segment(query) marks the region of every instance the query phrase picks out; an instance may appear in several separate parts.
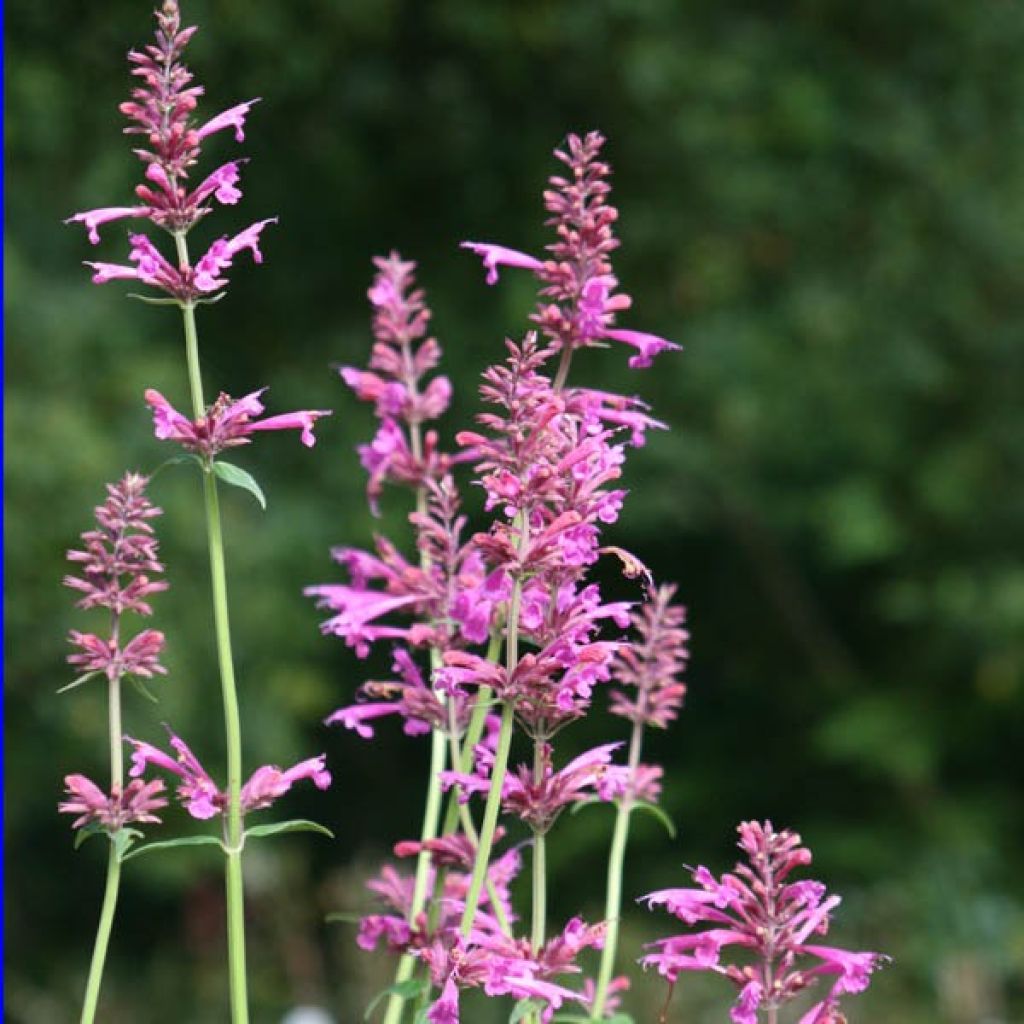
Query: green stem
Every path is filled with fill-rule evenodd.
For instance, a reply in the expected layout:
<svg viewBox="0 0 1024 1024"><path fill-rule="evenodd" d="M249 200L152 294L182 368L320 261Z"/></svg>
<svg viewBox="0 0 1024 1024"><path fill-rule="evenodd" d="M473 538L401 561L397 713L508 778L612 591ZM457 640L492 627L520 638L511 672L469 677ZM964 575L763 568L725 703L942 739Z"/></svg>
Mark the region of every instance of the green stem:
<svg viewBox="0 0 1024 1024"><path fill-rule="evenodd" d="M538 955L545 941L546 921L546 837L544 832L534 829L532 865L532 918L531 943L534 955ZM539 784L543 774L543 740L537 739L534 746L534 783Z"/></svg>
<svg viewBox="0 0 1024 1024"><path fill-rule="evenodd" d="M513 729L513 706L507 702L503 709L500 729L489 791L469 889L460 926L462 937L467 938L473 926L489 864L501 802L502 791L508 760Z"/></svg>
<svg viewBox="0 0 1024 1024"><path fill-rule="evenodd" d="M102 978L118 896L120 877L120 862L115 844L111 838L104 895L88 977L81 1016L81 1024L92 1024L95 1018Z"/></svg>
<svg viewBox="0 0 1024 1024"><path fill-rule="evenodd" d="M616 959L621 911L622 880L631 816L634 800L630 787L634 784L641 751L643 727L642 721L634 721L631 737L628 761L627 789L618 805L608 864L606 890L605 919L607 926L590 1018L595 1021L602 1020L609 987Z"/></svg>
<svg viewBox="0 0 1024 1024"><path fill-rule="evenodd" d="M225 869L229 983L232 1024L248 1024L248 1013L244 918L244 899L241 857L243 838L240 796L242 763L240 718L229 623L224 546L216 480L211 459L204 463L203 486L217 653L221 683L227 758L227 817L225 831L226 862ZM193 410L196 420L205 415L194 304L187 302L182 304L188 373ZM179 262L188 265L188 253L184 234L174 233Z"/></svg>

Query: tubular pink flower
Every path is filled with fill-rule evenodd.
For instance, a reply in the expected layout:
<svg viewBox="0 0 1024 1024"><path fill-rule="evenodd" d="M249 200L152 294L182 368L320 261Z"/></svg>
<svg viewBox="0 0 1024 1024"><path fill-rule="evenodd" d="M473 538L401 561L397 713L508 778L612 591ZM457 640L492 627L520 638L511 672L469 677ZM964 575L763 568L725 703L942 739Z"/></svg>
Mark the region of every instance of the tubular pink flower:
<svg viewBox="0 0 1024 1024"><path fill-rule="evenodd" d="M638 350L638 355L629 358L629 367L634 368L648 368L652 365L653 359L656 355L663 351L681 350L681 346L655 335L633 330L616 328L606 330L603 336L630 345Z"/></svg>
<svg viewBox="0 0 1024 1024"><path fill-rule="evenodd" d="M65 224L79 222L84 224L88 231L88 237L91 244L95 245L99 244L100 238L98 230L99 226L115 220L132 217L147 217L152 212L148 206L134 206L130 207L118 206L97 209L76 214L64 221Z"/></svg>
<svg viewBox="0 0 1024 1024"><path fill-rule="evenodd" d="M254 263L262 263L263 257L259 245L259 236L266 225L277 222L278 218L275 217L256 222L232 238L223 237L214 242L196 264L192 278L196 290L204 294L216 291L227 284L226 279L221 276L224 271L232 266L233 258L240 251L247 248L251 251Z"/></svg>
<svg viewBox="0 0 1024 1024"><path fill-rule="evenodd" d="M322 754L317 757L303 761L285 771L275 766L263 766L257 769L242 788L240 798L243 812L269 807L276 800L289 790L294 783L303 779L310 779L318 789L325 790L330 787L332 779L330 772L326 768L326 757Z"/></svg>
<svg viewBox="0 0 1024 1024"><path fill-rule="evenodd" d="M237 185L240 178L240 167L241 161L235 160L224 164L211 173L194 191L191 197L194 202L200 203L212 194L222 205L235 205L241 198L242 194ZM159 166L154 164L150 167Z"/></svg>
<svg viewBox="0 0 1024 1024"><path fill-rule="evenodd" d="M198 141L216 132L230 128L234 128L235 141L239 143L244 142L244 122L250 110L261 98L255 98L230 108L212 118L194 132Z"/></svg>
<svg viewBox="0 0 1024 1024"><path fill-rule="evenodd" d="M495 244L466 241L460 243L460 247L471 251L482 258L484 266L487 271L486 282L489 286L498 282L498 266L507 266L532 270L536 272L543 268L543 262L527 254Z"/></svg>

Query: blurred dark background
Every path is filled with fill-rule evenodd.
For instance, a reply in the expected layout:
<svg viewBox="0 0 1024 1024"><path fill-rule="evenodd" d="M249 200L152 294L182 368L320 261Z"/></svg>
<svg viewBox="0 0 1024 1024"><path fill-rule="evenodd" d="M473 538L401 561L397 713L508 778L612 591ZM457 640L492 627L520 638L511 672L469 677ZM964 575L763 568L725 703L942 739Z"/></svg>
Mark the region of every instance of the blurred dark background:
<svg viewBox="0 0 1024 1024"><path fill-rule="evenodd" d="M669 774L665 803L681 830L670 842L651 818L636 822L626 894L684 882L682 862L730 867L736 822L758 816L797 828L816 853L815 874L846 897L831 937L840 945L889 951L897 961L849 1011L851 1020L955 1024L1024 1021L1024 816L1022 812L1024 329L1024 7L1010 0L696 2L670 0L186 2L185 21L201 24L189 61L207 90L206 113L261 95L247 127L244 202L197 229L204 239L276 213L261 268L238 260L227 299L200 314L206 388L240 394L268 383L271 409L334 408L312 452L274 435L238 455L270 497L265 515L241 491L225 495L230 579L248 768L328 750L336 781L329 795L297 790L277 811L325 821L338 841L301 836L254 844L247 857L254 1020L276 1022L294 1005L321 1005L348 1023L388 977L388 963L357 952L351 926L323 924L326 912L370 907L361 885L396 841L418 831L426 748L385 723L372 743L317 725L374 669L317 632L320 616L300 593L304 584L337 579L330 544L366 544L376 528L404 538L407 496L389 491L381 523L368 517L354 448L375 426L330 368L367 359L370 257L394 247L418 262L459 399L444 424L448 436L474 412L477 376L526 325L533 283L511 271L491 290L460 239L490 240L536 252L545 243L539 194L565 131L599 128L609 137L623 241L616 270L636 304L627 322L686 344L647 373L627 371L621 350L577 359L576 382L639 392L672 427L631 458L627 511L613 537L680 585L693 631L689 703L677 727L649 745ZM178 314L125 300L122 285L91 286L81 259L123 260L125 230L111 226L97 251L61 219L78 210L128 202L140 172L116 109L129 85L124 53L151 33L147 3L7 3L6 204L7 1020L45 1024L75 1020L99 903L105 852L99 841L73 852L68 820L54 811L65 772L105 776L105 695L87 687L62 697L66 629L85 624L61 584L64 551L87 525L106 481L164 459L140 396L151 385L182 405L186 396ZM104 992L107 1021L223 1021L220 861L200 848L137 861L127 872ZM196 480L180 466L154 483L171 591L160 597L155 625L168 632L170 673L156 707L127 696L126 730L154 741L170 721L214 767L222 756L219 693L209 625L204 539ZM599 917L611 813L591 809L561 823L551 844L557 914ZM723 979L681 983L671 1021L721 1022L733 990ZM565 735L565 754L622 735L621 721L601 715ZM626 959L673 923L636 910L622 937ZM655 1021L663 992L656 978L637 978L631 1006L639 1022ZM239 152L227 134L208 143L204 168ZM166 833L200 829L172 811Z"/></svg>

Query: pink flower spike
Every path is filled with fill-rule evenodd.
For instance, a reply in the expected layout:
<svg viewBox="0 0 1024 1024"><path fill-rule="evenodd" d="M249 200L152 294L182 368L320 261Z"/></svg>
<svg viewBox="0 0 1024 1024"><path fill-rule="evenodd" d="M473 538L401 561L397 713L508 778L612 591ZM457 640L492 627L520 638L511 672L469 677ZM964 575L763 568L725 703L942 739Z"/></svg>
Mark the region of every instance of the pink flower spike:
<svg viewBox="0 0 1024 1024"><path fill-rule="evenodd" d="M536 272L543 268L543 262L527 254L495 244L466 241L461 243L460 247L471 251L482 258L484 266L487 271L486 283L493 286L498 280L498 266L507 266L526 269Z"/></svg>
<svg viewBox="0 0 1024 1024"><path fill-rule="evenodd" d="M119 207L101 208L76 214L64 221L65 224L80 222L84 224L88 231L88 237L91 244L97 245L100 240L98 229L100 225L116 220L131 217L148 217L151 211L148 206Z"/></svg>
<svg viewBox="0 0 1024 1024"><path fill-rule="evenodd" d="M228 109L208 121L196 131L196 137L200 140L210 135L227 128L234 128L235 140L240 143L244 141L244 121L252 106L259 102L261 98L256 98Z"/></svg>
<svg viewBox="0 0 1024 1024"><path fill-rule="evenodd" d="M613 328L604 330L603 336L630 345L638 350L639 354L630 358L628 364L632 369L649 368L652 364L653 358L662 351L681 350L682 346L655 335L638 331L626 329Z"/></svg>

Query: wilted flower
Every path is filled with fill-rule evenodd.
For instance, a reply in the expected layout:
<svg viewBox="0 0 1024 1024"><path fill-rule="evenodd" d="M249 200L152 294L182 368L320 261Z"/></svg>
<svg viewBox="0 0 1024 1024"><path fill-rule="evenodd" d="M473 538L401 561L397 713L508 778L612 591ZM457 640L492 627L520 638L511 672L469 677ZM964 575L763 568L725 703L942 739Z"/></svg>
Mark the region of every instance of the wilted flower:
<svg viewBox="0 0 1024 1024"><path fill-rule="evenodd" d="M71 773L64 780L68 798L58 804L58 812L80 815L71 826L76 829L94 824L114 833L130 823L159 823L160 819L153 813L167 805L167 799L161 795L165 784L159 780L133 779L121 792L116 786L109 795L84 775Z"/></svg>

